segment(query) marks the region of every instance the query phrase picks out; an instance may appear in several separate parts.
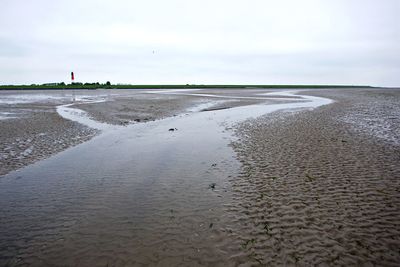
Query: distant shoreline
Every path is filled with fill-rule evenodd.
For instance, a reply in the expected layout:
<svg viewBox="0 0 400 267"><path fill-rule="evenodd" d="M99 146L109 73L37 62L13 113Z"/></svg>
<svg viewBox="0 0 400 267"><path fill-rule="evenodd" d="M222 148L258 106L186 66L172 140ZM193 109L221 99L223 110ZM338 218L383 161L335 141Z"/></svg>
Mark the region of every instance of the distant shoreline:
<svg viewBox="0 0 400 267"><path fill-rule="evenodd" d="M88 83L83 84L81 83L77 83L73 84L53 84L31 85L0 85L0 90L38 90L36 89L45 90L55 90L78 89L86 90L107 89L185 89L189 88L196 89L224 89L222 88L231 89L239 88L241 89L246 88L250 89L254 88L271 89L303 89L346 88L380 88L378 87L369 86L363 85L198 85L194 84L178 85L123 85L119 84L115 85L110 84Z"/></svg>

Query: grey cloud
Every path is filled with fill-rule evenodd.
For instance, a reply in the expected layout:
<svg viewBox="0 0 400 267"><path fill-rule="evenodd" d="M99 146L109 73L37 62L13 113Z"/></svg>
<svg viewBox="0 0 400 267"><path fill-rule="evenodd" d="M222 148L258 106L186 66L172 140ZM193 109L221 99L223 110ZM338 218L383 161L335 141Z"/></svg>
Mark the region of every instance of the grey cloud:
<svg viewBox="0 0 400 267"><path fill-rule="evenodd" d="M143 83L304 83L363 84L395 86L400 84L400 79L396 73L400 67L400 18L398 14L400 2L396 0L338 0L316 1L309 0L255 1L193 1L173 0L169 1L153 0L146 1L66 0L55 1L45 0L32 1L14 0L4 0L3 8L0 12L0 83L37 83L63 80L68 81L68 72L73 69L82 81L103 81Z"/></svg>

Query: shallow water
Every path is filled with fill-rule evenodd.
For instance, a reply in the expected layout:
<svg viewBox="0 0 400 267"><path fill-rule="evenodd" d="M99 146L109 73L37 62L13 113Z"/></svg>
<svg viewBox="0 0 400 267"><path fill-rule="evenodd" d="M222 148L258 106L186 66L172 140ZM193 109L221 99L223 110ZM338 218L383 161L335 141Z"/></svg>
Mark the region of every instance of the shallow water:
<svg viewBox="0 0 400 267"><path fill-rule="evenodd" d="M102 134L87 142L23 169L0 178L0 256L0 262L15 265L27 264L36 266L55 265L71 265L90 266L146 264L151 265L216 265L228 261L232 255L230 248L231 238L225 228L226 218L223 213L223 205L230 202L230 188L228 177L238 173L240 165L229 145L233 137L231 132L226 129L241 121L281 109L294 108L311 108L330 103L329 99L306 96L307 102L296 101L295 103L247 106L215 111L194 113L152 122L120 127L103 128ZM94 122L83 113L68 112L64 114L60 114L96 128Z"/></svg>
<svg viewBox="0 0 400 267"><path fill-rule="evenodd" d="M3 120L16 118L15 115L17 113L11 112L0 112L0 120Z"/></svg>
<svg viewBox="0 0 400 267"><path fill-rule="evenodd" d="M103 130L115 129L119 127L100 122L94 120L90 118L86 111L76 108L70 107L77 104L73 103L70 103L72 104L67 104L58 106L56 110L59 115L64 118L68 120L74 121L82 124L94 129ZM89 103L93 104L107 101L104 99L100 99L102 100L87 100L82 102L85 103Z"/></svg>

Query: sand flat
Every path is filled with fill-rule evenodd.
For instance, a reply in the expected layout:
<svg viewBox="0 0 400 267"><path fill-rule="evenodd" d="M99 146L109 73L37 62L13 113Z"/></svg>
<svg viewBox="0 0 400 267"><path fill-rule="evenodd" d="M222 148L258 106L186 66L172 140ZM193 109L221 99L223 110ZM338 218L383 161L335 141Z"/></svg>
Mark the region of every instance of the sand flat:
<svg viewBox="0 0 400 267"><path fill-rule="evenodd" d="M368 265L396 266L400 260L399 250L400 246L400 148L396 143L399 139L397 128L398 124L386 122L399 118L393 115L398 114L400 90L383 90L357 91L345 90L335 91L327 90L316 92L308 91L307 94L330 97L337 102L312 111L303 111L296 113L279 113L247 122L241 125L237 133L240 138L240 142L234 142L233 146L242 164L241 175L232 179L234 195L233 205L230 209L237 224L242 225L236 235L245 245L247 255L255 265L260 264L271 266L294 265L306 266L315 265ZM368 128L361 120L367 110L369 119L373 121Z"/></svg>
<svg viewBox="0 0 400 267"><path fill-rule="evenodd" d="M176 92L172 95L160 94L146 98L146 92L140 92L140 98L124 92L107 102L78 104L92 120L113 123L114 127L79 145L0 179L1 202L0 231L4 238L0 244L1 263L17 266L29 265L36 266L73 265L83 266L126 265L150 266L159 265L209 266L356 265L380 264L393 267L399 260L399 153L396 116L399 91L383 89L353 90L301 90L298 94L314 96L315 105L294 95L286 99L253 99L265 97L265 90L236 90ZM190 97L190 93L208 95L212 93L231 98L204 109L193 108L216 100L207 96ZM145 113L161 119L144 123L134 120ZM157 104L154 114L143 109L150 103ZM119 112L130 122L126 126L122 122ZM120 101L126 107L121 110L115 109ZM128 104L138 104L138 110Z"/></svg>

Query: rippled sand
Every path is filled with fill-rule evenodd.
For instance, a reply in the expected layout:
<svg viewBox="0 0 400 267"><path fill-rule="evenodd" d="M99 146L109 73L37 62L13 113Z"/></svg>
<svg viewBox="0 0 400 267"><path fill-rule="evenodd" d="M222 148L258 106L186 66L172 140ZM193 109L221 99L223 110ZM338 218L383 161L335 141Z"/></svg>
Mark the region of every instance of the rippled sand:
<svg viewBox="0 0 400 267"><path fill-rule="evenodd" d="M196 266L371 265L395 266L399 262L400 225L399 195L400 161L397 129L399 90L344 90L299 91L299 93L335 99L334 103L311 110L297 109L277 112L236 124L228 123L250 115L259 116L263 107L254 105L266 101L270 103L304 103L292 95L287 101L262 99L263 90L204 90L188 93L155 97L160 105L153 116L178 116L147 123L136 123L137 118L152 118L142 110L145 104L139 105L136 114L126 97L113 97L113 102L81 105L94 119L119 125L128 118L131 125L110 130L78 146L16 172L0 178L0 265L13 266ZM124 108L111 113L103 112L115 109L119 100ZM171 106L177 108L168 114L161 111ZM162 106L163 100L173 101ZM195 104L202 108L189 109ZM235 111L228 108L242 106ZM208 96L213 93L224 97Z"/></svg>
<svg viewBox="0 0 400 267"><path fill-rule="evenodd" d="M400 91L328 91L315 93L335 99L336 103L311 111L292 113L280 113L249 121L239 126L237 133L240 138L233 146L242 164L241 175L232 179L234 199L229 210L233 217L234 225L240 225L235 234L236 238L241 240L249 265L264 265L271 266L294 265L305 266L320 265L365 266L371 265L386 266L397 266L400 261L400 147L395 143L399 141L399 132L387 130L396 128L400 125L390 120L398 120ZM364 117L373 122L368 129L363 121ZM241 261L246 262L246 256Z"/></svg>

